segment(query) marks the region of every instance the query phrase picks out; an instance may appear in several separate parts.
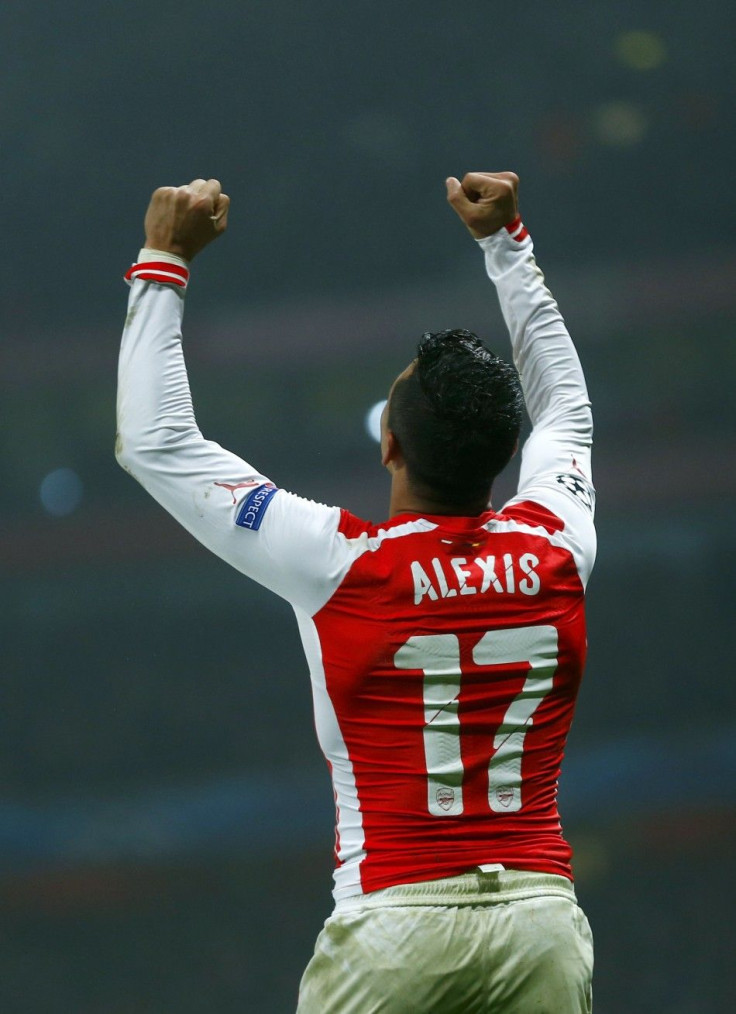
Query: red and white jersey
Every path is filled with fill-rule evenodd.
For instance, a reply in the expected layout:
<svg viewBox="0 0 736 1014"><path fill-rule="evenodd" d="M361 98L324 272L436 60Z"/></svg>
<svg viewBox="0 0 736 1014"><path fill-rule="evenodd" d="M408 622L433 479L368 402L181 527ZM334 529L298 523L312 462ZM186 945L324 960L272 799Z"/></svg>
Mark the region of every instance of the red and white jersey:
<svg viewBox="0 0 736 1014"><path fill-rule="evenodd" d="M144 249L129 276L132 286L120 360L118 414L118 460L198 540L246 575L289 600L295 611L311 675L317 735L331 772L337 809L335 899L404 883L449 876L486 863L571 876L570 849L562 836L556 803L557 779L585 659L584 589L594 561L593 490L590 480L591 412L581 367L564 322L535 262L529 235L519 221L480 242L506 321L533 428L523 450L518 494L499 511L472 518L405 513L378 526L276 487L261 471L202 436L196 424L181 345L181 320L188 273L182 261Z"/></svg>

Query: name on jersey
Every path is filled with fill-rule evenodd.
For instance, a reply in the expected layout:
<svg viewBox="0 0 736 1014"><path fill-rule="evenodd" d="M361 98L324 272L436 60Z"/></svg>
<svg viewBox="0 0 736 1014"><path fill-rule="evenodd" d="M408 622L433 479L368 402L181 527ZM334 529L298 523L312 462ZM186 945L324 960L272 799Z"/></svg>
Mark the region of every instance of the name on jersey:
<svg viewBox="0 0 736 1014"><path fill-rule="evenodd" d="M537 571L540 561L533 553L525 553L518 556L506 552L501 558L491 555L470 559L463 557L453 557L444 561L437 557L433 558L427 568L418 561L411 562L415 606L419 605L425 597L433 601L463 595L474 595L480 593L537 595L542 587Z"/></svg>

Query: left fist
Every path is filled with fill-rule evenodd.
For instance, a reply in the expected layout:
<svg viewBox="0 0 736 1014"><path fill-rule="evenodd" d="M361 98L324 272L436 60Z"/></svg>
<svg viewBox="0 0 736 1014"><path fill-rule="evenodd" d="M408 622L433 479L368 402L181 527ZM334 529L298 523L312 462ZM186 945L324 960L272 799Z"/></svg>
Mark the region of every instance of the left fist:
<svg viewBox="0 0 736 1014"><path fill-rule="evenodd" d="M189 184L178 187L161 187L153 193L146 214L144 223L146 247L175 254L189 261L201 250L226 230L230 198L222 192L220 181L213 179L195 179Z"/></svg>

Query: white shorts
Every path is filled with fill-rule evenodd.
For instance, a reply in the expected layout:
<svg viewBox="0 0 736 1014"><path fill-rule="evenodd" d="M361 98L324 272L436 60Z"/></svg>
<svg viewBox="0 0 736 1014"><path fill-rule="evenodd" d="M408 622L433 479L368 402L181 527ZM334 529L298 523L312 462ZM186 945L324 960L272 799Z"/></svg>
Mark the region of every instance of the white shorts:
<svg viewBox="0 0 736 1014"><path fill-rule="evenodd" d="M339 902L318 937L314 954L301 981L297 1014L530 1014L591 1014L593 946L589 923L577 903L572 883L562 876L507 870L484 872L479 869L456 877L389 888Z"/></svg>

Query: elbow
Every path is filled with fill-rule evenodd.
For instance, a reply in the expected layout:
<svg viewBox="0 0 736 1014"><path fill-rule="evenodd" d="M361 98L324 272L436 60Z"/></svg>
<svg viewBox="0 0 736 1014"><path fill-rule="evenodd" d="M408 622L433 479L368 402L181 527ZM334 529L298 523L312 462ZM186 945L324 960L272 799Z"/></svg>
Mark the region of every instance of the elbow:
<svg viewBox="0 0 736 1014"><path fill-rule="evenodd" d="M590 402L586 399L581 398L576 402L569 402L563 407L545 413L534 421L535 428L545 429L555 433L559 438L582 447L591 447L593 438L593 418Z"/></svg>
<svg viewBox="0 0 736 1014"><path fill-rule="evenodd" d="M124 464L124 457L125 445L121 432L116 432L115 447L114 451L116 460L122 467Z"/></svg>
<svg viewBox="0 0 736 1014"><path fill-rule="evenodd" d="M179 427L171 426L166 429L159 428L154 430L118 424L115 443L115 457L119 465L145 486L144 478L160 470L164 459L179 458L191 442L191 432L189 427ZM198 433L194 435L197 442L203 441Z"/></svg>
<svg viewBox="0 0 736 1014"><path fill-rule="evenodd" d="M567 427L573 437L584 446L589 447L592 445L593 435L593 419L590 401L586 400L580 403L575 410L570 412L567 422Z"/></svg>
<svg viewBox="0 0 736 1014"><path fill-rule="evenodd" d="M131 444L127 441L124 433L119 430L116 434L114 453L117 463L127 472L135 478L135 474L133 470L133 456L130 451Z"/></svg>
<svg viewBox="0 0 736 1014"><path fill-rule="evenodd" d="M571 416L575 421L578 428L592 432L593 426L593 419L591 401L586 397L581 399L571 412Z"/></svg>
<svg viewBox="0 0 736 1014"><path fill-rule="evenodd" d="M141 476L145 471L145 464L139 451L140 442L136 440L135 435L127 431L125 427L119 427L116 434L114 452L117 463L136 480L141 482Z"/></svg>

